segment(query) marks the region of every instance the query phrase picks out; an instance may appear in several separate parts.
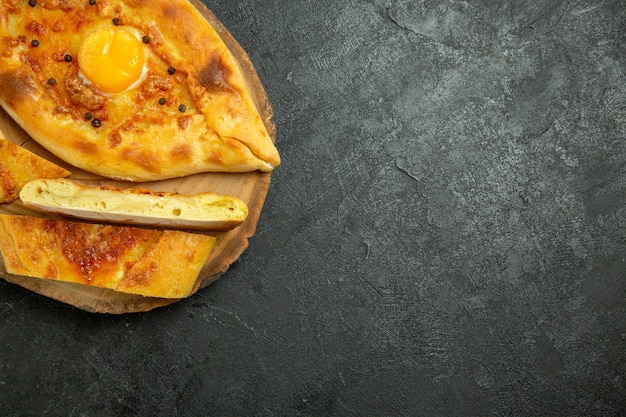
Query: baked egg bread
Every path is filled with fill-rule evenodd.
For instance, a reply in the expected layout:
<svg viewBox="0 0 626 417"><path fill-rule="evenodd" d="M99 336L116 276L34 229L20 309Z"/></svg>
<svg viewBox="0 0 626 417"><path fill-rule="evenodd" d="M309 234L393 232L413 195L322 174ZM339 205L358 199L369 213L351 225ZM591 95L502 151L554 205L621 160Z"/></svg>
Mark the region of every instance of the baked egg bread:
<svg viewBox="0 0 626 417"><path fill-rule="evenodd" d="M58 157L75 166L102 176L129 181L149 181L179 177L202 172L222 172L271 171L280 164L280 157L256 105L254 96L236 59L211 25L188 0L48 0L28 1L6 0L0 3L0 105L38 142Z"/></svg>

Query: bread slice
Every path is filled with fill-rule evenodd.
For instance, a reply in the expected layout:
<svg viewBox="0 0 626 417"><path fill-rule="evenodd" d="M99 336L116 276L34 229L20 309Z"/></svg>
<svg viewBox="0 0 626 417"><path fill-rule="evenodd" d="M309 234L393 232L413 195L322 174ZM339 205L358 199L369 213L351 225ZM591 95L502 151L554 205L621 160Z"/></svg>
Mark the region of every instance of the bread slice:
<svg viewBox="0 0 626 417"><path fill-rule="evenodd" d="M95 221L181 229L221 231L229 230L239 225L248 217L248 206L236 197L211 193L202 193L191 195L177 193L155 192L144 189L120 189L112 187L92 187L81 185L66 179L36 180L25 185L20 193L20 197L24 205L39 211Z"/></svg>
<svg viewBox="0 0 626 417"><path fill-rule="evenodd" d="M21 188L29 181L40 178L61 178L69 176L70 172L61 167L34 154L12 142L6 140L5 136L0 131L0 203L9 203L17 199Z"/></svg>
<svg viewBox="0 0 626 417"><path fill-rule="evenodd" d="M191 294L201 269L212 252L216 238L208 235L169 230L158 230L110 225L83 223L64 220L49 220L32 216L0 215L0 249L8 273L37 278L75 283L114 290L120 292L160 298L179 299Z"/></svg>

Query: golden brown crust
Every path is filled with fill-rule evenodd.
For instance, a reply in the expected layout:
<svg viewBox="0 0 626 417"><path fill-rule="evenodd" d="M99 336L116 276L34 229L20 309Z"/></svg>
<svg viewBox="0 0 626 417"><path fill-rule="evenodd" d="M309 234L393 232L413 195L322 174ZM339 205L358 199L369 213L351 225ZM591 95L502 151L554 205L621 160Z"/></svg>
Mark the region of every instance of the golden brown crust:
<svg viewBox="0 0 626 417"><path fill-rule="evenodd" d="M0 215L0 247L7 271L12 274L52 280L71 282L151 297L168 298L183 298L191 293L199 272L212 250L216 238L210 236L174 231L163 231L126 227L81 223L62 220L49 220L26 216Z"/></svg>
<svg viewBox="0 0 626 417"><path fill-rule="evenodd" d="M69 176L70 172L36 155L5 139L4 135L0 131L0 203L8 203L18 198L20 190L28 182L35 179L45 178L49 179L56 178L61 178Z"/></svg>
<svg viewBox="0 0 626 417"><path fill-rule="evenodd" d="M199 172L220 171L238 172L254 170L270 171L280 163L280 159L247 86L238 63L215 31L192 5L184 0L116 0L97 2L96 6L70 0L40 2L33 8L23 1L16 7L6 2L0 7L0 36L2 40L0 55L0 104L34 138L54 154L81 168L105 176L136 181L171 178ZM146 74L139 86L118 94L105 94L78 77L78 59L66 62L63 58L66 54L75 57L85 35L99 27L112 26L112 18L120 18L120 25L141 35L148 36ZM88 111L102 123L96 129L84 117ZM167 74L168 67L176 68L175 74ZM156 103L161 97L166 100L165 106ZM177 111L180 104L185 106L185 113ZM30 46L33 39L39 42L37 47Z"/></svg>
<svg viewBox="0 0 626 417"><path fill-rule="evenodd" d="M97 89L87 84L78 76L78 73L72 71L67 74L64 79L64 84L69 100L78 107L84 107L86 110L93 111L102 109L106 102L106 95Z"/></svg>

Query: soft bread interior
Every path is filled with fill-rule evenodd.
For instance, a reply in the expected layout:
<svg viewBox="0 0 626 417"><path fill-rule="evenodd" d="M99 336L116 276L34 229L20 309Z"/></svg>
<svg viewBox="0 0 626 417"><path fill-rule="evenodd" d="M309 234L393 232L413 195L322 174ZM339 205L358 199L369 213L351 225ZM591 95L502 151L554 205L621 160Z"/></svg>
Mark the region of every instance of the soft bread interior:
<svg viewBox="0 0 626 417"><path fill-rule="evenodd" d="M206 192L192 195L173 193L159 193L143 189L119 189L111 187L89 187L66 179L44 180L33 180L24 186L19 197L25 205L39 211L97 221L155 226L185 228L201 230L228 230L240 224L247 218L248 208L245 203L236 197Z"/></svg>

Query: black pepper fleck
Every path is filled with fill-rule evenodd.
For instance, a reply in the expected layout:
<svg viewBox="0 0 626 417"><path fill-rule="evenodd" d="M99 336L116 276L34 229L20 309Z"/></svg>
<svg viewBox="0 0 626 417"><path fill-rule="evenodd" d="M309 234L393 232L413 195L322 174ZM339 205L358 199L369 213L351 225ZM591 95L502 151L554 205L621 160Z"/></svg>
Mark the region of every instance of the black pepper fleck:
<svg viewBox="0 0 626 417"><path fill-rule="evenodd" d="M182 113L186 112L187 109L185 105L184 104L180 104L178 110Z"/></svg>
<svg viewBox="0 0 626 417"><path fill-rule="evenodd" d="M167 71L169 75L173 75L176 71L176 69L172 67L169 67Z"/></svg>
<svg viewBox="0 0 626 417"><path fill-rule="evenodd" d="M49 78L47 81L48 84L52 86L56 85L57 83L56 79L54 78Z"/></svg>
<svg viewBox="0 0 626 417"><path fill-rule="evenodd" d="M93 114L90 112L86 112L84 116L85 119L87 120L91 120L93 118Z"/></svg>
<svg viewBox="0 0 626 417"><path fill-rule="evenodd" d="M40 43L39 42L39 41L35 39L31 41L31 46L36 48L37 47L38 47Z"/></svg>
<svg viewBox="0 0 626 417"><path fill-rule="evenodd" d="M145 44L149 44L151 40L149 36L143 36L142 38L142 42Z"/></svg>
<svg viewBox="0 0 626 417"><path fill-rule="evenodd" d="M160 98L158 101L159 104L161 105L165 105L167 101L166 100L165 98Z"/></svg>
<svg viewBox="0 0 626 417"><path fill-rule="evenodd" d="M98 119L93 119L91 123L93 127L99 128L100 126L101 128L101 121Z"/></svg>
<svg viewBox="0 0 626 417"><path fill-rule="evenodd" d="M121 24L121 20L117 17L112 19L112 23L116 26L120 25Z"/></svg>
<svg viewBox="0 0 626 417"><path fill-rule="evenodd" d="M96 0L89 0L89 4L93 6L94 5L96 4Z"/></svg>
<svg viewBox="0 0 626 417"><path fill-rule="evenodd" d="M29 6L34 7L35 7L37 3L36 0L29 0L29 3L28 1Z"/></svg>
<svg viewBox="0 0 626 417"><path fill-rule="evenodd" d="M70 54L66 54L64 57L64 61L69 63L70 62L71 62L73 58L72 57Z"/></svg>

